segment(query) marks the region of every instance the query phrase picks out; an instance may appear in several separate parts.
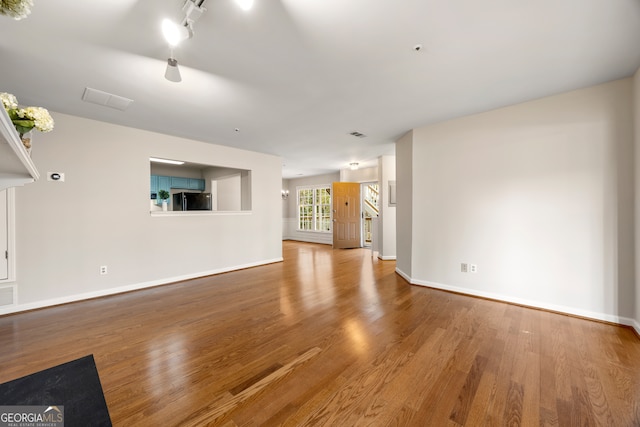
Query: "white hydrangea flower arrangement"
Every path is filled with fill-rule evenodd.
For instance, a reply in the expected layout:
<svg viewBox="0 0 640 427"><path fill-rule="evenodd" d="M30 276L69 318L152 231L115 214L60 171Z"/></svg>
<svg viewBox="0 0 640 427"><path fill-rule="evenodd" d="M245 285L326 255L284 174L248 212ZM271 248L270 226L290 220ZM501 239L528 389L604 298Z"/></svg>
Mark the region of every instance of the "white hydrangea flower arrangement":
<svg viewBox="0 0 640 427"><path fill-rule="evenodd" d="M27 17L30 13L33 5L33 0L0 0L0 14L8 16L16 20L20 20Z"/></svg>
<svg viewBox="0 0 640 427"><path fill-rule="evenodd" d="M17 99L14 95L6 93L0 93L0 99L2 102L5 109L5 110L16 109L18 108L18 103Z"/></svg>
<svg viewBox="0 0 640 427"><path fill-rule="evenodd" d="M4 107L18 132L21 136L34 128L39 131L46 132L53 130L54 126L54 121L46 108L38 107L31 107L19 108L18 101L14 95L7 93L0 93L0 98Z"/></svg>

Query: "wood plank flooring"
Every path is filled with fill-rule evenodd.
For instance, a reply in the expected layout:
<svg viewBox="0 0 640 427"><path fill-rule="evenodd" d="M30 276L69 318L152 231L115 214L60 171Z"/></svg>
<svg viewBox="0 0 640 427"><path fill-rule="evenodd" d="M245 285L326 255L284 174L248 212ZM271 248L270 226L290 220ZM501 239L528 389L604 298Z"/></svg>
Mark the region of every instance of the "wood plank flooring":
<svg viewBox="0 0 640 427"><path fill-rule="evenodd" d="M0 383L89 354L95 358L114 426L495 426L640 426L640 341L631 329L409 285L394 272L395 262L372 259L368 250L334 250L324 245L283 241L285 262L170 285L30 312L0 317Z"/></svg>

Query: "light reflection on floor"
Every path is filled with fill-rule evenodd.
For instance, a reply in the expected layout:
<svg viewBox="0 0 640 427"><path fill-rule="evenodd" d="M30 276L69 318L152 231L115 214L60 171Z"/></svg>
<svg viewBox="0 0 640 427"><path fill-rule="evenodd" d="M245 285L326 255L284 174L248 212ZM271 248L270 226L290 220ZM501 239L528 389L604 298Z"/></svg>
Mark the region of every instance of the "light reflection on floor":
<svg viewBox="0 0 640 427"><path fill-rule="evenodd" d="M146 378L150 382L148 392L159 398L166 396L167 390L167 384L171 384L171 389L175 390L187 387L188 383L188 379L187 372L184 371L184 367L188 365L183 360L187 351L185 347L185 340L179 331L164 335L157 335L157 339L153 341L147 355L148 359L147 368L148 374Z"/></svg>
<svg viewBox="0 0 640 427"><path fill-rule="evenodd" d="M352 351L360 356L364 356L368 355L369 351L369 341L368 336L360 322L354 318L350 318L345 321L344 325L349 338L353 344L351 348Z"/></svg>
<svg viewBox="0 0 640 427"><path fill-rule="evenodd" d="M333 305L335 302L335 286L333 270L333 258L330 252L313 250L305 250L300 252L298 259L298 272L299 290L304 309L309 310L320 307ZM323 265L322 272L317 271L317 265Z"/></svg>

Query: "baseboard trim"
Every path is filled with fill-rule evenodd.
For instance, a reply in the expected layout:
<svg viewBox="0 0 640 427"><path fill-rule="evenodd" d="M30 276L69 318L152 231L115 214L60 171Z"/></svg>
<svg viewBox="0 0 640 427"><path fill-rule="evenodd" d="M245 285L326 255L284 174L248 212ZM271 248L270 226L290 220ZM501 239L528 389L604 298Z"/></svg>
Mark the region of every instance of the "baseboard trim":
<svg viewBox="0 0 640 427"><path fill-rule="evenodd" d="M25 304L18 304L11 306L0 308L0 316L21 312L35 310L65 304L108 296L165 285L192 279L260 266L271 264L284 261L282 257L245 264L178 276L134 284L121 286L98 291L79 294L46 300Z"/></svg>
<svg viewBox="0 0 640 427"><path fill-rule="evenodd" d="M378 255L378 258L384 261L387 261L396 260L396 256L382 256Z"/></svg>
<svg viewBox="0 0 640 427"><path fill-rule="evenodd" d="M396 266L395 272L399 275L406 281L411 284L412 282L412 280L409 275L408 275L398 268Z"/></svg>
<svg viewBox="0 0 640 427"><path fill-rule="evenodd" d="M459 294L486 299L494 301L507 303L524 307L542 310L592 320L614 324L628 327L634 330L640 339L640 323L633 319L621 316L607 314L578 309L571 307L547 303L485 292L443 284L435 282L412 279L409 275L396 268L396 272L408 282L413 285L417 285Z"/></svg>
<svg viewBox="0 0 640 427"><path fill-rule="evenodd" d="M639 322L636 320L632 319L632 321L633 325L631 326L634 330L638 338L640 339L640 322Z"/></svg>
<svg viewBox="0 0 640 427"><path fill-rule="evenodd" d="M332 241L316 239L312 238L308 238L297 236L289 236L285 238L287 240L303 242L308 243L315 243L319 244L332 245Z"/></svg>

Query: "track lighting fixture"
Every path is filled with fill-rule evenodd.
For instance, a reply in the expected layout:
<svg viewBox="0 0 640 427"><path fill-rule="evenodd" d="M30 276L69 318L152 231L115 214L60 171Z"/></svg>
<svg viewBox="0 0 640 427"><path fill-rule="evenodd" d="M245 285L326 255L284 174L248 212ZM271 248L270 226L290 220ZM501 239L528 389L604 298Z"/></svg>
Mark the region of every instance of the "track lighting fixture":
<svg viewBox="0 0 640 427"><path fill-rule="evenodd" d="M203 7L205 0L186 0L182 8L184 16L180 24L168 19L162 20L162 32L164 37L171 49L171 54L167 61L167 65L165 73L165 78L170 81L175 82L180 82L182 81L177 61L173 55L173 48L177 46L184 40L192 38L194 34L193 25L200 17L206 9Z"/></svg>
<svg viewBox="0 0 640 427"><path fill-rule="evenodd" d="M167 65L165 73L165 78L170 81L175 82L179 82L182 80L180 74L177 61L173 56L173 48L179 45L182 41L192 38L194 34L193 25L202 15L206 10L204 7L205 0L185 0L182 9L183 17L179 25L174 21L165 18L162 23L162 34L172 50L170 56L167 61ZM246 11L252 8L254 0L235 0L239 7Z"/></svg>
<svg viewBox="0 0 640 427"><path fill-rule="evenodd" d="M168 44L172 47L176 46L182 41L192 37L194 32L185 26L179 25L168 19L164 19L162 22L162 32L164 37Z"/></svg>
<svg viewBox="0 0 640 427"><path fill-rule="evenodd" d="M167 65L165 73L165 78L170 81L175 82L180 82L182 81L176 58L169 57L167 61Z"/></svg>
<svg viewBox="0 0 640 427"><path fill-rule="evenodd" d="M240 8L246 11L250 10L253 6L254 0L236 0L236 2Z"/></svg>

